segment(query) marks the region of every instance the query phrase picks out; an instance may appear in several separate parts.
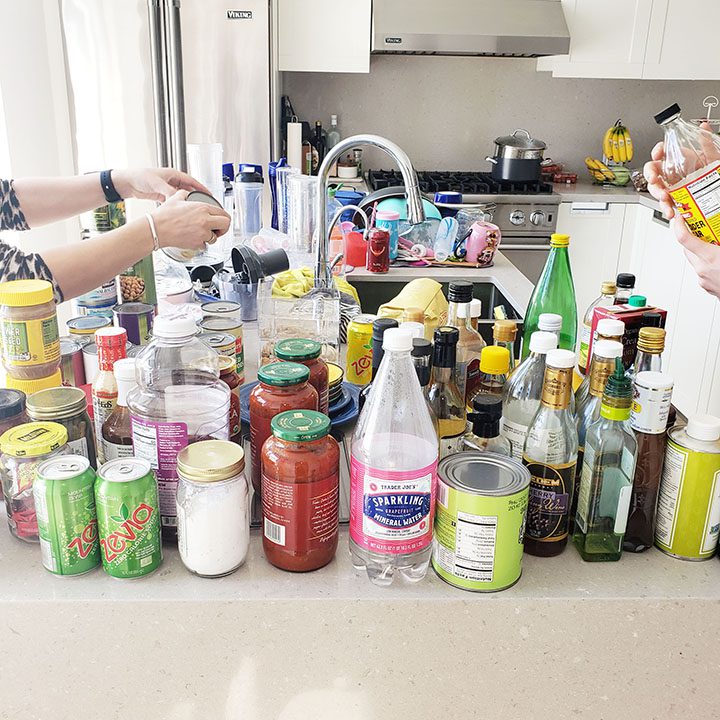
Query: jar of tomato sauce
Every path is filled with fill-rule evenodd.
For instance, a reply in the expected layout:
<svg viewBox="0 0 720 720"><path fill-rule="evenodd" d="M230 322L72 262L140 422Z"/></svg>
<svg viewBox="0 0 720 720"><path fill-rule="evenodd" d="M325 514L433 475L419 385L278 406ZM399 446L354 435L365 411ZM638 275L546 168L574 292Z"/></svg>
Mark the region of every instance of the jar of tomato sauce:
<svg viewBox="0 0 720 720"><path fill-rule="evenodd" d="M305 365L310 370L309 383L318 391L319 401L319 411L327 415L329 408L329 379L328 366L320 357L322 349L321 343L314 340L297 338L283 340L277 343L274 348L275 355L279 360L294 362Z"/></svg>
<svg viewBox="0 0 720 720"><path fill-rule="evenodd" d="M296 572L310 571L323 567L334 558L338 542L339 506L339 445L329 434L331 422L328 416L315 411L300 410L281 413L271 420L273 435L262 448L262 465L263 549L269 562L279 568Z"/></svg>
<svg viewBox="0 0 720 720"><path fill-rule="evenodd" d="M266 440L272 436L271 421L277 415L286 411L304 409L318 411L318 392L308 383L310 372L308 368L297 363L283 362L276 362L258 368L258 383L252 390L249 400L250 431L251 437L252 483L256 492L261 493L261 451Z"/></svg>
<svg viewBox="0 0 720 720"><path fill-rule="evenodd" d="M231 392L230 402L229 425L229 436L230 440L242 446L241 435L240 399L239 390L242 383L236 371L236 360L230 356L220 355L218 359L219 363L220 378L229 388Z"/></svg>

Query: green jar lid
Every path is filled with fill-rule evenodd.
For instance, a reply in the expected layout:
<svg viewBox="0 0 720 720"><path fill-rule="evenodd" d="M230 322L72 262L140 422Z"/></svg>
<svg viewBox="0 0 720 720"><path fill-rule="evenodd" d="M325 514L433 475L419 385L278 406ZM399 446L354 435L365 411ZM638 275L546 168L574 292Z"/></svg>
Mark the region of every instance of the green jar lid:
<svg viewBox="0 0 720 720"><path fill-rule="evenodd" d="M265 384L279 387L296 385L308 381L310 373L309 368L301 364L283 361L269 364L262 366L258 371L258 379Z"/></svg>
<svg viewBox="0 0 720 720"><path fill-rule="evenodd" d="M274 436L282 440L293 442L305 442L319 439L328 435L331 425L330 417L322 413L310 410L291 410L276 415L271 421L271 428Z"/></svg>
<svg viewBox="0 0 720 720"><path fill-rule="evenodd" d="M277 343L274 350L276 357L285 361L304 361L316 358L320 356L322 348L320 343L313 340L301 338L284 339Z"/></svg>
<svg viewBox="0 0 720 720"><path fill-rule="evenodd" d="M633 307L647 307L647 297L640 295L631 295L628 301L628 304Z"/></svg>

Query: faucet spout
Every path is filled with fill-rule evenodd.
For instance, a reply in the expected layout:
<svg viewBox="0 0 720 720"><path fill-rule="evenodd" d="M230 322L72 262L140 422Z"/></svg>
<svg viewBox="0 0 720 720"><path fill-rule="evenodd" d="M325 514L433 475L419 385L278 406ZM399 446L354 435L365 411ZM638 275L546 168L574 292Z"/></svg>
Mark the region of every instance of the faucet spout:
<svg viewBox="0 0 720 720"><path fill-rule="evenodd" d="M331 166L346 152L360 146L372 146L382 149L396 162L403 177L407 202L407 218L409 223L415 225L426 220L417 175L408 156L399 146L383 137L369 134L362 134L347 138L336 145L328 152L318 172L317 217L317 242L315 276L315 288L332 288L331 270L329 264L329 236L326 209L327 197L327 182Z"/></svg>

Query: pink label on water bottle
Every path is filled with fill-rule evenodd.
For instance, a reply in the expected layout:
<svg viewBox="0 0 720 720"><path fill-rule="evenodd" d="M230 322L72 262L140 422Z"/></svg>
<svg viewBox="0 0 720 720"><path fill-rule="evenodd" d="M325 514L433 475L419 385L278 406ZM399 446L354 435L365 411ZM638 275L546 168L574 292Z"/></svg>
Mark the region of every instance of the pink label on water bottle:
<svg viewBox="0 0 720 720"><path fill-rule="evenodd" d="M375 469L365 465L353 457L351 463L350 536L357 545L369 551L397 555L421 551L431 544L437 480L437 461L423 468L409 471L392 471Z"/></svg>

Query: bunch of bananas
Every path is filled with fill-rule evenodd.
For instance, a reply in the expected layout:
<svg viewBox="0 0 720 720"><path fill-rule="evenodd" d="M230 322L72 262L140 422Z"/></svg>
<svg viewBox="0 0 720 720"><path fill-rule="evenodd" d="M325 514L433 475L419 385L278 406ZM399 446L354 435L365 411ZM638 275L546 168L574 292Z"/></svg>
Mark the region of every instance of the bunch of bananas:
<svg viewBox="0 0 720 720"><path fill-rule="evenodd" d="M612 168L607 165L600 160L588 156L585 159L586 166L590 174L597 183L604 184L610 184L620 186L626 185L630 179L630 170L624 166L618 165L613 165Z"/></svg>
<svg viewBox="0 0 720 720"><path fill-rule="evenodd" d="M633 144L628 129L622 124L622 120L618 119L615 124L608 129L605 134L603 140L603 153L608 162L618 164L623 164L631 161L633 157Z"/></svg>

